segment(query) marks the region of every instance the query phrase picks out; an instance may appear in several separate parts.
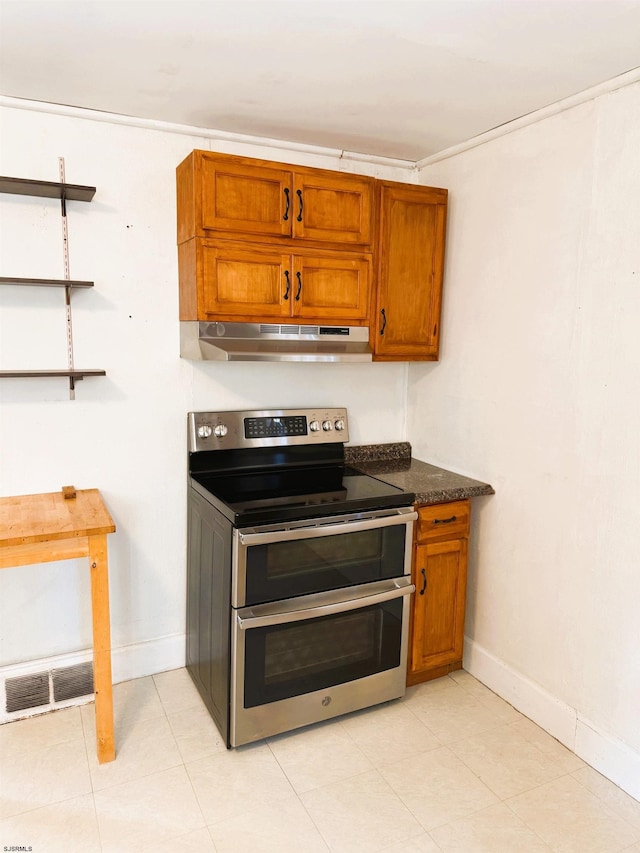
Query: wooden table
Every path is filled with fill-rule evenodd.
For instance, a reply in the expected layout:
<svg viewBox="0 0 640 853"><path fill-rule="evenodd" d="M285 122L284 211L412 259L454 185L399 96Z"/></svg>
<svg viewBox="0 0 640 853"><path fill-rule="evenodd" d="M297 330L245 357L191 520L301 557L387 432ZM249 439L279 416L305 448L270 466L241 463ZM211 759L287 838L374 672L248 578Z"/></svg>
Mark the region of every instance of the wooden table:
<svg viewBox="0 0 640 853"><path fill-rule="evenodd" d="M75 490L67 486L64 490L76 497L65 497L62 492L0 498L0 568L4 568L87 556L89 560L91 583L95 704L98 760L101 764L115 759L113 716L107 547L107 534L115 532L115 525L97 489Z"/></svg>

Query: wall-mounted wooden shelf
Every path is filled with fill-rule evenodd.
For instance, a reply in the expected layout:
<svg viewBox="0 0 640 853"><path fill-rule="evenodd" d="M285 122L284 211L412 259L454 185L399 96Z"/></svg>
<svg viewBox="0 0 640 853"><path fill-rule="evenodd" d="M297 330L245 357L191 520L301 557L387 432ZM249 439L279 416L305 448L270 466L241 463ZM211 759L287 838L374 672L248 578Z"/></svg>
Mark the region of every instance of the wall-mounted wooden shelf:
<svg viewBox="0 0 640 853"><path fill-rule="evenodd" d="M0 192L4 193L61 199L89 202L93 199L96 191L95 187L56 182L34 180L0 176Z"/></svg>
<svg viewBox="0 0 640 853"><path fill-rule="evenodd" d="M66 377L69 383L70 398L74 399L75 382L85 377L106 375L106 371L98 369L86 370L78 370L74 368L71 317L71 293L74 288L89 288L95 286L93 281L71 280L69 272L69 260L66 205L67 201L91 202L97 189L89 186L70 184L65 181L64 159L59 157L59 182L37 180L0 176L0 193L46 198L60 199L63 236L64 279L50 279L9 277L0 277L0 285L13 285L39 287L57 287L65 289L66 324L67 338L68 370L0 370L0 378Z"/></svg>
<svg viewBox="0 0 640 853"><path fill-rule="evenodd" d="M0 284L26 286L62 287L83 288L89 288L94 286L94 282L90 281L55 279L20 278L12 277L0 277Z"/></svg>
<svg viewBox="0 0 640 853"><path fill-rule="evenodd" d="M65 369L63 370L28 370L0 371L0 378L25 378L48 377L64 377L78 381L85 377L98 376L105 376L107 371L95 369L87 370L72 369L74 370Z"/></svg>

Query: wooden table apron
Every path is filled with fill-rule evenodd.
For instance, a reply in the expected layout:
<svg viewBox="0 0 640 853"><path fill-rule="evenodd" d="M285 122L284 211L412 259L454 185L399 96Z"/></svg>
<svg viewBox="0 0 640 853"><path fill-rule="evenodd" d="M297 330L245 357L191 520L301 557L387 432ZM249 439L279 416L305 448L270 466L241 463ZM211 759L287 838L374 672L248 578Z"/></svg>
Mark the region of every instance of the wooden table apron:
<svg viewBox="0 0 640 853"><path fill-rule="evenodd" d="M62 492L0 498L0 569L37 563L83 557L89 557L91 585L96 728L98 762L103 763L115 760L113 713L107 546L107 534L115 532L115 525L97 489L77 490L75 499L64 499Z"/></svg>

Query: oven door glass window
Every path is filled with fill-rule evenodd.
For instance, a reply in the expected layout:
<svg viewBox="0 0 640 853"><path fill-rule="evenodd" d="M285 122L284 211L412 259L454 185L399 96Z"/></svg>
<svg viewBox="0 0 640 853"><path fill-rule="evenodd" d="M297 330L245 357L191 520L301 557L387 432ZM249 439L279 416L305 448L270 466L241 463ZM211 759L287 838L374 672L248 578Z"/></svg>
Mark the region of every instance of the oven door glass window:
<svg viewBox="0 0 640 853"><path fill-rule="evenodd" d="M329 536L246 546L246 579L244 604L248 605L279 600L287 598L397 577L404 573L406 525L393 526Z"/></svg>
<svg viewBox="0 0 640 853"><path fill-rule="evenodd" d="M301 695L349 682L400 666L403 601L401 597L380 604L332 615L291 623L247 629L245 640L244 681L244 708L250 708Z"/></svg>

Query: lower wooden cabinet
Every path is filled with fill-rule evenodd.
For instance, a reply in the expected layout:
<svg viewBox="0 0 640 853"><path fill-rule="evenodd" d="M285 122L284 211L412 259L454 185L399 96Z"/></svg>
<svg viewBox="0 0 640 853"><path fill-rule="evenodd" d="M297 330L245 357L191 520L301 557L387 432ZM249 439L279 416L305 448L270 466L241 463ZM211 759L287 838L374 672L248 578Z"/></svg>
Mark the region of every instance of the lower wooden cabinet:
<svg viewBox="0 0 640 853"><path fill-rule="evenodd" d="M419 518L416 524L412 574L416 590L414 594L410 626L407 684L411 685L439 677L462 667L466 593L468 542L470 515L470 500L465 500L421 507L417 507Z"/></svg>

